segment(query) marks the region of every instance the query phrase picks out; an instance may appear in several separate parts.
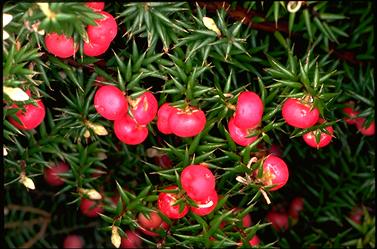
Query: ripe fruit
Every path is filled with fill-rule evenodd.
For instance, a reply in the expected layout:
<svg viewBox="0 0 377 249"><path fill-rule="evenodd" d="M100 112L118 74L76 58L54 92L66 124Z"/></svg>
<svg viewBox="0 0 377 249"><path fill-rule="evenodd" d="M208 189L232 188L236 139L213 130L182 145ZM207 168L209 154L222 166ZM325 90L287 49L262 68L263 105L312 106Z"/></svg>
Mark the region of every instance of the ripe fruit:
<svg viewBox="0 0 377 249"><path fill-rule="evenodd" d="M149 218L142 213L139 213L138 218L138 224L142 227L149 230L157 228L161 225L162 221L161 216L160 218L159 214L155 211L149 213Z"/></svg>
<svg viewBox="0 0 377 249"><path fill-rule="evenodd" d="M243 227L244 227L246 228L251 226L252 222L250 214L246 214L242 219L242 221Z"/></svg>
<svg viewBox="0 0 377 249"><path fill-rule="evenodd" d="M125 231L126 237L122 237L121 240L121 248L141 248L142 242L142 241L136 232L129 230L127 231Z"/></svg>
<svg viewBox="0 0 377 249"><path fill-rule="evenodd" d="M44 178L46 182L50 185L55 186L59 186L64 184L65 183L59 175L61 173L65 173L69 171L69 167L66 163L62 162L59 163L51 167L46 167L44 170Z"/></svg>
<svg viewBox="0 0 377 249"><path fill-rule="evenodd" d="M231 117L228 123L228 125L229 133L233 141L237 144L243 146L247 146L254 142L258 137L259 136L254 136L248 137L254 131L251 129L242 129L235 125L234 117Z"/></svg>
<svg viewBox="0 0 377 249"><path fill-rule="evenodd" d="M94 106L98 113L105 118L109 120L114 120L119 119L125 116L127 112L128 104L126 99L121 90L114 86L107 85L105 86L101 86L97 91L94 97Z"/></svg>
<svg viewBox="0 0 377 249"><path fill-rule="evenodd" d="M303 210L304 206L304 202L303 198L299 197L295 197L291 202L290 204L289 211L289 216L290 216L295 219L298 219L299 217L299 213Z"/></svg>
<svg viewBox="0 0 377 249"><path fill-rule="evenodd" d="M116 36L118 27L116 22L113 16L107 12L103 11L99 11L98 13L103 15L104 18L98 19L95 20L96 24L95 26L91 25L88 25L87 30L88 37L91 43L100 44L109 44Z"/></svg>
<svg viewBox="0 0 377 249"><path fill-rule="evenodd" d="M364 214L363 209L360 207L353 207L349 215L349 218L357 224L361 224L361 221Z"/></svg>
<svg viewBox="0 0 377 249"><path fill-rule="evenodd" d="M168 121L172 133L180 137L191 137L195 136L201 132L204 128L206 123L206 118L204 112L200 110L195 107L188 107L184 110L180 109L176 112L171 112Z"/></svg>
<svg viewBox="0 0 377 249"><path fill-rule="evenodd" d="M254 236L253 237L250 241L249 239L249 242L250 246L256 246L260 244L260 240L258 236L256 235Z"/></svg>
<svg viewBox="0 0 377 249"><path fill-rule="evenodd" d="M24 105L25 111L21 109L15 114L21 122L21 124L14 119L10 117L9 118L10 123L11 123L16 127L21 130L30 130L35 128L41 124L45 116L45 107L42 101L43 100L38 99L37 101L36 99L37 106L36 106L32 104L28 104ZM18 106L14 104L11 108L17 108Z"/></svg>
<svg viewBox="0 0 377 249"><path fill-rule="evenodd" d="M168 157L170 156L163 154L165 155L159 155L154 157L154 160L155 164L160 166L165 169L171 168L173 164L173 161Z"/></svg>
<svg viewBox="0 0 377 249"><path fill-rule="evenodd" d="M158 197L157 204L157 205L159 209L163 214L169 218L174 219L178 219L183 217L188 213L189 209L189 208L185 203L183 209L180 213L180 206L179 204L175 205L175 204L178 200L178 195L174 193L169 193L161 192ZM173 190L178 189L178 187L174 185L171 186L167 187L166 186L165 190Z"/></svg>
<svg viewBox="0 0 377 249"><path fill-rule="evenodd" d="M86 3L85 3L87 7L88 7L94 10L95 11L100 11L104 9L105 5L105 3L103 2L88 2Z"/></svg>
<svg viewBox="0 0 377 249"><path fill-rule="evenodd" d="M56 33L50 33L45 36L45 43L47 51L57 57L64 58L62 59L67 58L74 55L78 49L78 46L75 46L74 41L72 37L67 37L63 34L60 35Z"/></svg>
<svg viewBox="0 0 377 249"><path fill-rule="evenodd" d="M272 226L276 231L287 230L288 228L288 221L289 223L288 215L285 213L279 213L275 211L271 211L266 215L268 222L272 222Z"/></svg>
<svg viewBox="0 0 377 249"><path fill-rule="evenodd" d="M110 45L110 43L96 43L90 40L88 41L90 42L84 42L83 49L83 53L88 56L98 56L106 52L108 49Z"/></svg>
<svg viewBox="0 0 377 249"><path fill-rule="evenodd" d="M81 199L80 209L83 214L89 217L95 217L99 215L99 213L103 213L103 207L102 203L92 200L84 198Z"/></svg>
<svg viewBox="0 0 377 249"><path fill-rule="evenodd" d="M310 110L312 105L303 103L300 100L292 98L288 98L284 103L282 107L282 115L287 124L297 128L301 128L303 129L311 127L316 124L319 118L319 112L317 108L312 108L314 109Z"/></svg>
<svg viewBox="0 0 377 249"><path fill-rule="evenodd" d="M63 248L65 249L72 248L83 248L84 244L84 241L82 237L77 235L68 235L64 240L63 244Z"/></svg>
<svg viewBox="0 0 377 249"><path fill-rule="evenodd" d="M334 132L332 126L328 126L324 128L330 133L328 134L327 134L323 132L319 129L307 133L303 135L303 138L307 145L308 144L310 146L318 149L326 146L331 142L333 133ZM320 139L318 143L317 144L316 136L319 132L320 136ZM325 120L321 119L320 118L319 123L323 123L324 121Z"/></svg>
<svg viewBox="0 0 377 249"><path fill-rule="evenodd" d="M130 100L129 102L131 106L131 112L135 120L140 124L141 124L145 125L149 123L153 120L157 113L158 107L158 103L156 99L152 93L150 92L146 92L141 95L135 100Z"/></svg>
<svg viewBox="0 0 377 249"><path fill-rule="evenodd" d="M169 118L172 111L176 111L178 110L174 107L170 106L170 103L163 103L165 104L161 105L158 111L157 116L157 127L160 132L167 135L172 133L172 132L169 125Z"/></svg>
<svg viewBox="0 0 377 249"><path fill-rule="evenodd" d="M191 211L196 214L200 216L204 216L210 214L215 208L218 202L218 196L216 191L214 190L209 194L206 200L202 201L195 201L198 207L191 206Z"/></svg>
<svg viewBox="0 0 377 249"><path fill-rule="evenodd" d="M263 164L263 172L262 181L266 186L277 185L269 190L271 191L275 191L279 189L285 185L288 180L289 177L289 173L288 168L285 162L280 158L276 156L270 154L265 160Z"/></svg>
<svg viewBox="0 0 377 249"><path fill-rule="evenodd" d="M129 116L127 115L122 118L114 121L114 130L115 134L119 140L126 144L133 145L139 144L143 142L146 138L148 135L148 130L145 125L140 125L133 119Z"/></svg>
<svg viewBox="0 0 377 249"><path fill-rule="evenodd" d="M346 107L342 109L343 113L346 114L347 117L344 118L345 122L350 125L355 124L355 119L359 113L359 112L355 110L351 107Z"/></svg>
<svg viewBox="0 0 377 249"><path fill-rule="evenodd" d="M261 99L256 93L249 91L245 91L239 95L235 113L234 118L235 125L241 129L254 128L259 125L262 119L263 111L264 107Z"/></svg>
<svg viewBox="0 0 377 249"><path fill-rule="evenodd" d="M189 197L195 201L206 201L209 195L214 191L215 187L215 178L211 171L206 167L202 165L189 165L183 170L180 176L180 180L183 188L186 192Z"/></svg>
<svg viewBox="0 0 377 249"><path fill-rule="evenodd" d="M355 121L356 126L357 128L360 132L361 133L366 136L373 136L375 133L375 121L373 120L368 127L364 127L364 126L366 119L364 118L357 118Z"/></svg>

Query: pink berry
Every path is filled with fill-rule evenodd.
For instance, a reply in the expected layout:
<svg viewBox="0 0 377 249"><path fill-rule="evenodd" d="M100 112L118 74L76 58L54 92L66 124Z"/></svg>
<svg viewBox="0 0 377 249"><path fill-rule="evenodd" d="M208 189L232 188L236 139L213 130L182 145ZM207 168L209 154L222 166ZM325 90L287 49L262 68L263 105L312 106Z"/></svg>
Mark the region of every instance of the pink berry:
<svg viewBox="0 0 377 249"><path fill-rule="evenodd" d="M319 112L317 108L312 108L314 109L310 110L312 105L304 104L297 99L289 98L284 102L284 103L282 107L282 115L287 124L297 128L301 128L303 129L311 127L316 124L319 118Z"/></svg>
<svg viewBox="0 0 377 249"><path fill-rule="evenodd" d="M60 178L59 174L68 172L69 171L69 167L66 163L62 162L59 163L51 167L46 167L44 170L44 178L47 183L52 186L60 186L64 184L65 183L61 177Z"/></svg>
<svg viewBox="0 0 377 249"><path fill-rule="evenodd" d="M149 229L147 230L155 229L159 227L163 221L159 215L156 211L154 211L149 213L149 218L142 213L139 213L138 218L138 224L144 228Z"/></svg>
<svg viewBox="0 0 377 249"><path fill-rule="evenodd" d="M176 111L178 110L174 107L170 106L170 103L163 103L165 104L161 105L158 111L157 116L157 127L160 132L167 135L172 133L169 123L169 118L172 111Z"/></svg>
<svg viewBox="0 0 377 249"><path fill-rule="evenodd" d="M129 230L127 231L125 231L126 236L121 238L121 248L141 248L142 242L142 241L136 232Z"/></svg>
<svg viewBox="0 0 377 249"><path fill-rule="evenodd" d="M280 158L276 156L270 154L265 160L263 164L263 173L262 180L265 186L277 185L269 190L271 191L275 191L283 187L287 182L289 177L289 173L288 168L285 162Z"/></svg>
<svg viewBox="0 0 377 249"><path fill-rule="evenodd" d="M347 124L351 124L349 125L355 124L355 119L359 113L359 112L355 110L351 107L346 107L342 109L343 113L347 116L343 118Z"/></svg>
<svg viewBox="0 0 377 249"><path fill-rule="evenodd" d="M64 240L63 244L63 248L65 249L74 248L83 248L84 244L84 241L82 237L77 235L68 235Z"/></svg>
<svg viewBox="0 0 377 249"><path fill-rule="evenodd" d="M9 117L9 121L16 127L21 130L30 130L35 128L40 125L43 121L45 116L45 107L42 101L43 100L38 99L37 101L36 99L37 106L36 106L32 104L28 104L24 105L25 112L21 109L15 114L21 122L21 124L13 118ZM19 107L15 104L14 103L11 108L16 108Z"/></svg>
<svg viewBox="0 0 377 249"><path fill-rule="evenodd" d="M204 216L209 214L215 209L218 202L218 196L216 191L214 189L208 196L206 200L202 201L195 201L198 207L191 206L191 211L196 214L200 216Z"/></svg>
<svg viewBox="0 0 377 249"><path fill-rule="evenodd" d="M289 219L287 214L283 213L279 213L275 211L270 211L266 216L268 222L272 223L272 227L276 230L279 231L286 230L288 229Z"/></svg>
<svg viewBox="0 0 377 249"><path fill-rule="evenodd" d="M83 214L89 217L95 217L99 215L99 213L103 213L103 204L100 202L84 198L81 199L80 209Z"/></svg>
<svg viewBox="0 0 377 249"><path fill-rule="evenodd" d="M214 191L215 187L215 178L212 172L206 167L202 165L190 165L185 167L181 174L180 179L182 187L190 198L196 201L206 201L209 195Z"/></svg>
<svg viewBox="0 0 377 249"><path fill-rule="evenodd" d="M126 115L123 118L115 120L114 123L114 130L115 134L119 140L126 144L133 145L141 144L147 137L148 135L148 130L146 126L144 125L140 125L133 119L130 116Z"/></svg>
<svg viewBox="0 0 377 249"><path fill-rule="evenodd" d="M104 18L98 19L95 20L95 21L97 25L93 26L94 25L88 25L87 30L88 37L91 43L92 42L98 44L108 44L116 37L117 33L118 26L113 16L107 12L103 11L99 11L98 13L103 15Z"/></svg>
<svg viewBox="0 0 377 249"><path fill-rule="evenodd" d="M171 112L168 122L172 133L180 137L192 137L197 135L204 129L206 122L206 118L204 112L200 110L195 107L189 107L184 110L179 109L177 112Z"/></svg>
<svg viewBox="0 0 377 249"><path fill-rule="evenodd" d="M110 43L96 43L90 40L88 41L90 42L84 42L83 49L83 53L87 56L92 56L92 57L101 55L105 53L108 49L110 45Z"/></svg>
<svg viewBox="0 0 377 249"><path fill-rule="evenodd" d="M135 100L134 101L130 101L131 108L131 112L134 118L139 124L146 125L152 121L156 115L157 113L158 107L158 103L156 99L152 93L150 92L146 92L141 95Z"/></svg>
<svg viewBox="0 0 377 249"><path fill-rule="evenodd" d="M99 88L95 94L94 99L94 106L97 112L103 117L109 120L115 120L120 119L126 115L128 108L128 104L126 99L124 95L121 90L114 86L106 85Z"/></svg>
<svg viewBox="0 0 377 249"><path fill-rule="evenodd" d="M304 199L300 197L295 197L291 202L289 208L289 216L290 216L295 219L298 219L299 217L299 213L303 210L304 206Z"/></svg>
<svg viewBox="0 0 377 249"><path fill-rule="evenodd" d="M254 247L252 246L258 246L260 244L260 240L258 236L256 235L254 236L253 237L250 241L249 239L249 242L250 246Z"/></svg>
<svg viewBox="0 0 377 249"><path fill-rule="evenodd" d="M248 91L244 91L239 95L238 100L234 117L234 121L236 126L242 129L254 128L259 125L262 119L263 111L264 107L261 98L254 92Z"/></svg>
<svg viewBox="0 0 377 249"><path fill-rule="evenodd" d="M243 129L236 126L234 117L231 117L228 123L228 125L229 133L233 141L237 144L243 146L247 146L254 142L256 139L257 141L258 136L254 135L256 136L247 137L250 136L252 134L253 130L254 129Z"/></svg>
<svg viewBox="0 0 377 249"><path fill-rule="evenodd" d="M364 126L366 119L364 118L356 118L355 123L357 128L360 132L361 133L366 136L373 136L375 133L375 121L373 120L368 127L364 127Z"/></svg>
<svg viewBox="0 0 377 249"><path fill-rule="evenodd" d="M328 134L327 134L323 132L319 129L304 134L303 137L304 141L310 146L318 149L326 146L331 143L333 132L334 132L332 126L328 126L324 128L330 133ZM320 139L318 143L317 144L316 136L319 132L320 136ZM322 121L321 118L319 123L323 123L323 119Z"/></svg>
<svg viewBox="0 0 377 249"><path fill-rule="evenodd" d="M179 219L183 217L188 213L189 209L189 208L185 203L183 209L180 213L180 206L179 204L175 205L179 198L177 194L173 193L169 193L161 192L158 197L157 204L158 207L161 212L166 216L171 219ZM174 190L179 188L176 186L170 186L165 188L165 190Z"/></svg>
<svg viewBox="0 0 377 249"><path fill-rule="evenodd" d="M105 5L105 3L103 2L86 2L86 4L85 2L86 6L94 10L95 11L100 11L104 9Z"/></svg>
<svg viewBox="0 0 377 249"><path fill-rule="evenodd" d="M45 35L45 44L48 52L60 58L67 58L74 55L78 49L78 46L75 46L74 41L72 37L66 37L64 34L50 33Z"/></svg>

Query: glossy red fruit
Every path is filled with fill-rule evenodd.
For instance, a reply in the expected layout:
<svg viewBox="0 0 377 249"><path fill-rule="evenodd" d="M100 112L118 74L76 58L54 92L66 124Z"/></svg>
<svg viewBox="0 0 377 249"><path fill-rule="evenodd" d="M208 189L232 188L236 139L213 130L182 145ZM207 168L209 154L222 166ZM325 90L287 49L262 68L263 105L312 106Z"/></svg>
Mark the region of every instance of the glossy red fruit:
<svg viewBox="0 0 377 249"><path fill-rule="evenodd" d="M83 215L90 217L95 217L99 216L99 213L103 213L103 205L101 202L88 199L84 198L81 199L80 209Z"/></svg>
<svg viewBox="0 0 377 249"><path fill-rule="evenodd" d="M88 37L91 43L100 44L109 44L116 36L118 27L116 22L113 16L107 12L103 11L99 11L98 13L103 15L105 17L100 19L96 19L95 21L97 25L96 26L90 25L88 25L87 30Z"/></svg>
<svg viewBox="0 0 377 249"><path fill-rule="evenodd" d="M366 119L364 118L357 118L355 121L356 126L360 133L361 133L366 136L373 136L375 133L375 121L373 120L368 127L364 127Z"/></svg>
<svg viewBox="0 0 377 249"><path fill-rule="evenodd" d="M249 239L249 242L250 246L256 246L260 244L260 240L258 236L256 235L254 236L253 237L250 241Z"/></svg>
<svg viewBox="0 0 377 249"><path fill-rule="evenodd" d="M129 230L127 231L125 231L126 236L121 238L121 244L120 248L141 248L142 242L141 238L140 238L136 232Z"/></svg>
<svg viewBox="0 0 377 249"><path fill-rule="evenodd" d="M64 184L65 183L61 177L60 178L59 174L68 172L69 171L69 167L66 163L62 162L59 163L51 167L46 167L44 170L44 178L46 182L50 185L55 186L60 186Z"/></svg>
<svg viewBox="0 0 377 249"><path fill-rule="evenodd" d="M64 240L63 244L63 248L65 249L72 248L83 248L84 244L84 241L82 237L77 235L68 235Z"/></svg>
<svg viewBox="0 0 377 249"><path fill-rule="evenodd" d="M266 216L268 222L272 223L272 227L276 230L278 231L287 230L288 228L289 222L288 215L284 213L279 213L275 211L270 211Z"/></svg>
<svg viewBox="0 0 377 249"><path fill-rule="evenodd" d="M50 33L45 35L45 43L47 51L52 54L60 58L67 58L74 55L78 49L78 46L75 47L74 41L72 37L66 37L64 34Z"/></svg>
<svg viewBox="0 0 377 249"><path fill-rule="evenodd" d="M204 129L206 122L206 118L204 112L200 110L195 107L190 107L183 110L180 109L176 112L174 111L170 114L168 122L172 133L180 137L192 137L197 135Z"/></svg>
<svg viewBox="0 0 377 249"><path fill-rule="evenodd" d="M21 124L14 119L10 117L9 118L10 123L11 123L16 127L21 130L30 130L35 128L41 124L42 123L45 116L45 107L42 101L43 100L38 99L37 101L36 99L37 106L36 106L32 104L28 104L24 105L25 112L21 109L15 114L21 122ZM18 106L14 104L11 108L17 108Z"/></svg>
<svg viewBox="0 0 377 249"><path fill-rule="evenodd" d="M304 206L304 199L300 197L295 197L291 202L289 208L289 216L293 218L294 219L298 219L299 217L299 213L303 210Z"/></svg>
<svg viewBox="0 0 377 249"><path fill-rule="evenodd" d="M143 213L139 213L138 218L138 224L142 227L149 230L154 229L160 227L161 224L163 220L162 219L159 214L155 211L149 213L149 218L145 215Z"/></svg>
<svg viewBox="0 0 377 249"><path fill-rule="evenodd" d="M359 112L355 110L351 107L346 107L342 109L343 113L347 116L343 118L346 123L352 125L352 124L356 124L355 121L356 118L359 113Z"/></svg>
<svg viewBox="0 0 377 249"><path fill-rule="evenodd" d="M202 201L195 201L198 207L191 206L191 211L196 214L200 216L204 216L209 214L215 209L218 202L218 196L216 191L214 190L209 194L206 200Z"/></svg>
<svg viewBox="0 0 377 249"><path fill-rule="evenodd" d="M243 227L244 227L246 228L251 226L252 222L250 214L246 214L242 219L242 221Z"/></svg>
<svg viewBox="0 0 377 249"><path fill-rule="evenodd" d="M114 86L106 85L99 88L95 94L94 99L94 106L97 112L103 117L109 120L115 120L120 119L127 114L128 107L128 103L124 95L121 90Z"/></svg>
<svg viewBox="0 0 377 249"><path fill-rule="evenodd" d="M140 125L133 119L129 116L127 115L122 118L114 121L114 130L115 134L119 140L126 144L133 145L141 144L147 137L148 135L148 130L146 126L144 125Z"/></svg>
<svg viewBox="0 0 377 249"><path fill-rule="evenodd" d="M180 206L179 204L175 205L175 204L178 200L178 198L177 194L173 193L169 193L161 192L158 197L157 204L158 207L161 212L166 216L171 219L179 219L183 217L188 213L189 209L189 208L185 203L185 205L182 211L180 213ZM165 190L178 190L178 187L173 185L173 186L166 187Z"/></svg>
<svg viewBox="0 0 377 249"><path fill-rule="evenodd" d="M330 133L328 134L327 134L318 129L314 131L309 132L303 135L303 138L306 144L307 144L310 146L318 149L326 146L331 143L333 132L334 132L332 126L328 126L324 128ZM320 140L317 143L316 136L319 132L320 136ZM325 121L321 119L320 119L319 123L323 123Z"/></svg>
<svg viewBox="0 0 377 249"><path fill-rule="evenodd" d="M188 196L192 199L196 201L206 201L208 197L215 189L215 177L211 171L206 167L202 165L190 165L185 167L182 172L180 176L180 181L183 188L186 192Z"/></svg>
<svg viewBox="0 0 377 249"><path fill-rule="evenodd" d="M105 5L105 3L103 2L88 2L86 3L85 3L87 7L88 7L94 10L95 11L100 11L104 9Z"/></svg>
<svg viewBox="0 0 377 249"><path fill-rule="evenodd" d="M160 132L167 135L172 133L169 123L169 118L172 111L176 111L178 110L174 107L170 106L170 103L163 103L165 104L161 105L158 111L157 116L157 127Z"/></svg>
<svg viewBox="0 0 377 249"><path fill-rule="evenodd" d="M317 123L319 118L319 112L317 108L313 108L310 112L311 107L310 105L300 102L300 100L292 98L288 98L284 103L282 107L282 115L287 124L297 128L302 128L302 129L311 127Z"/></svg>
<svg viewBox="0 0 377 249"><path fill-rule="evenodd" d="M158 107L158 103L156 99L152 93L150 92L144 92L143 94L139 96L136 100L130 101L131 108L131 112L135 120L140 124L141 124L145 125L149 123L153 120L157 113Z"/></svg>
<svg viewBox="0 0 377 249"><path fill-rule="evenodd" d="M228 123L228 127L229 133L233 141L237 144L243 146L247 146L254 142L258 137L259 136L255 136L247 137L249 136L253 133L253 129L242 129L235 125L234 117L231 117Z"/></svg>
<svg viewBox="0 0 377 249"><path fill-rule="evenodd" d="M89 42L84 42L83 49L83 51L84 55L89 56L98 56L103 54L107 51L110 46L110 42L104 43L98 43L94 42L89 39Z"/></svg>
<svg viewBox="0 0 377 249"><path fill-rule="evenodd" d="M280 158L276 156L270 154L265 160L263 164L263 171L262 182L267 186L275 185L275 187L271 188L270 191L275 191L283 187L287 182L289 177L289 173L288 168L285 162Z"/></svg>
<svg viewBox="0 0 377 249"><path fill-rule="evenodd" d="M254 92L248 91L244 91L239 95L235 113L234 117L234 121L236 126L242 129L254 128L258 126L261 122L264 108L263 103L260 97Z"/></svg>

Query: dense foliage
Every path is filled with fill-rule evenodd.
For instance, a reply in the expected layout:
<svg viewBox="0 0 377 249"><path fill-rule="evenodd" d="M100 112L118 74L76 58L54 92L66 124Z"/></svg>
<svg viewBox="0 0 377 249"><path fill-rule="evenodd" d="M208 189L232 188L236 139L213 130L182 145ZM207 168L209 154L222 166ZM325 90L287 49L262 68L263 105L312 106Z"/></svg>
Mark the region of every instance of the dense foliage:
<svg viewBox="0 0 377 249"><path fill-rule="evenodd" d="M87 5L83 2L23 3L9 1L3 5L3 133L5 246L12 248L24 247L47 248L70 247L64 239L69 235L74 247L101 248L124 247L233 247L237 246L323 248L375 248L375 138L374 131L375 109L373 3L368 1L210 2L107 2L103 8L109 15L105 20L98 4ZM301 112L319 112L300 120L295 108L302 108ZM281 167L268 175L270 163ZM155 98L159 108L166 102L169 110L158 111ZM242 104L246 107L244 117L240 110ZM166 204L177 200L177 207ZM89 208L93 203L98 206L93 210ZM30 115L20 115L25 109ZM240 127L251 121L253 125ZM201 165L189 169L188 165Z"/></svg>

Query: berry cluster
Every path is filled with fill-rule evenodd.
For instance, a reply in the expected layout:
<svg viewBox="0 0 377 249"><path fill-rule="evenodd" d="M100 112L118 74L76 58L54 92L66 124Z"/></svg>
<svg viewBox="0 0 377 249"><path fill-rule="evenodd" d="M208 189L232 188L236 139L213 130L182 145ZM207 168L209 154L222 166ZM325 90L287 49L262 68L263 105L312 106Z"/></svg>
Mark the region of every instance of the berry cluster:
<svg viewBox="0 0 377 249"><path fill-rule="evenodd" d="M325 120L319 118L319 111L310 101L311 97L307 95L303 100L291 98L289 98L283 103L282 110L282 115L287 124L292 126L296 128L306 129L311 127L317 124L321 124L325 122ZM310 146L318 149L327 146L331 142L333 135L333 129L330 125L325 128L326 132L320 129L315 130L304 134L303 138L306 144Z"/></svg>
<svg viewBox="0 0 377 249"><path fill-rule="evenodd" d="M103 11L105 4L104 2L87 2L86 6L90 8L95 12L102 15L103 17L95 20L96 25L88 25L86 30L88 37L87 41L84 42L83 49L83 53L88 56L98 56L106 52L117 34L118 27L114 17L106 11ZM75 43L73 37L68 37L64 34L58 34L54 32L45 35L45 44L47 51L56 56L64 59L74 55L78 50L79 46Z"/></svg>
<svg viewBox="0 0 377 249"><path fill-rule="evenodd" d="M289 227L290 224L289 219L291 219L292 225L296 224L298 221L300 212L304 209L304 199L300 197L296 197L291 200L291 201L288 208L288 212L284 209L286 208L279 207L275 207L267 213L266 217L268 221L276 231L286 231Z"/></svg>

